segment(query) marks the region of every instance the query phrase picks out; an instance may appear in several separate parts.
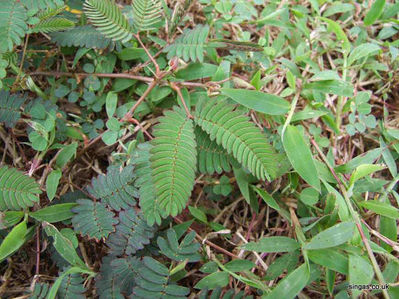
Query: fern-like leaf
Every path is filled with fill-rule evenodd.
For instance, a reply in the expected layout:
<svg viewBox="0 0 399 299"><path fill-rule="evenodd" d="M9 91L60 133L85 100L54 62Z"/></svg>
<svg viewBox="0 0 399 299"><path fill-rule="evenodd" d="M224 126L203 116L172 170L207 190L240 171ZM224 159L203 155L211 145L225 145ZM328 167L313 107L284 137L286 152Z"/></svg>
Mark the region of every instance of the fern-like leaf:
<svg viewBox="0 0 399 299"><path fill-rule="evenodd" d="M100 202L96 202L89 200L85 199L77 200L78 206L77 206L71 210L76 214L72 219L72 223L75 231L81 233L82 235L97 239L106 238L110 233L114 231L114 226L118 221L114 218L114 214L106 208L106 206Z"/></svg>
<svg viewBox="0 0 399 299"><path fill-rule="evenodd" d="M110 206L113 210L119 211L122 209L129 209L136 204L134 197L138 197L138 191L134 188L133 183L135 178L132 165L125 167L121 172L119 167L113 166L108 168L107 175L101 175L92 180L92 186L87 187L88 192L96 198L101 200L105 204Z"/></svg>
<svg viewBox="0 0 399 299"><path fill-rule="evenodd" d="M46 299L50 289L50 284L46 283L35 283L33 291L28 298L31 299Z"/></svg>
<svg viewBox="0 0 399 299"><path fill-rule="evenodd" d="M262 133L250 122L248 117L235 110L235 106L229 104L225 101L208 100L200 102L197 106L195 117L194 117L196 124L209 134L211 140L215 140L217 144L223 146L229 154L231 153L234 157L240 163L259 179L269 179L275 177L279 159L277 154L273 148L268 142L266 136Z"/></svg>
<svg viewBox="0 0 399 299"><path fill-rule="evenodd" d="M52 40L62 47L68 46L69 47L73 46L78 47L92 48L103 49L108 47L112 43L113 43L111 39L105 37L98 31L94 27L89 25L83 26L78 26L66 31L53 33L51 36Z"/></svg>
<svg viewBox="0 0 399 299"><path fill-rule="evenodd" d="M14 45L20 45L28 29L27 23L26 22L28 17L27 12L23 5L19 1L15 0L11 0L7 1L0 1L0 52L12 51Z"/></svg>
<svg viewBox="0 0 399 299"><path fill-rule="evenodd" d="M39 10L50 9L54 9L57 7L63 6L65 1L61 0L18 0L31 12L35 12Z"/></svg>
<svg viewBox="0 0 399 299"><path fill-rule="evenodd" d="M119 8L116 5L114 1L108 0L86 0L84 4L84 11L87 16L95 27L103 34L114 41L118 41L125 42L129 41L132 37L132 32L131 27Z"/></svg>
<svg viewBox="0 0 399 299"><path fill-rule="evenodd" d="M160 209L159 205L155 204L156 197L154 187L152 176L152 172L150 158L150 150L153 146L149 143L143 143L138 145L137 149L134 153L133 157L137 176L136 185L139 190L140 206L142 210L147 223L151 226L155 223L160 225L162 218L168 216Z"/></svg>
<svg viewBox="0 0 399 299"><path fill-rule="evenodd" d="M165 116L161 118L159 123L154 128L154 138L151 142L153 146L150 159L151 160L152 176L155 189L156 197L154 204L157 205L169 215L175 216L182 211L187 202L192 190L195 178L196 160L197 156L194 132L192 120L188 118L182 108L177 107L172 111L166 111Z"/></svg>
<svg viewBox="0 0 399 299"><path fill-rule="evenodd" d="M122 299L126 298L121 293L130 294L135 284L134 280L140 267L141 267L141 263L135 257L131 257L115 259L109 256L103 257L101 268L99 273L96 278L96 285L99 296L100 294L100 299L106 299L111 298L118 299Z"/></svg>
<svg viewBox="0 0 399 299"><path fill-rule="evenodd" d="M82 277L79 273L73 273L75 274L70 274L65 277L64 278L61 283L60 287L57 293L58 297L58 298L69 299L84 299L87 297L83 294L87 291L83 284L84 283L84 279ZM59 276L63 275L61 273Z"/></svg>
<svg viewBox="0 0 399 299"><path fill-rule="evenodd" d="M195 232L191 232L184 237L184 238L179 245L177 235L175 230L171 228L167 232L167 238L158 237L157 242L158 246L163 254L169 258L176 261L183 261L194 262L199 261L201 257L198 253L200 246L195 240Z"/></svg>
<svg viewBox="0 0 399 299"><path fill-rule="evenodd" d="M135 252L144 248L144 245L149 244L151 238L153 237L155 229L147 225L147 224L142 218L142 214L136 214L134 210L130 209L131 210L119 212L119 218L120 222L116 227L116 231L110 235L107 244L110 248L113 255L120 256L125 254L130 255L135 253Z"/></svg>
<svg viewBox="0 0 399 299"><path fill-rule="evenodd" d="M197 126L196 125L195 132L196 140L197 144L198 156L198 172L203 173L214 174L215 172L219 174L223 171L227 172L231 171L231 165L230 165L232 158L223 148L223 147L217 144L216 141L210 139L207 133Z"/></svg>
<svg viewBox="0 0 399 299"><path fill-rule="evenodd" d="M157 27L156 25L161 21L162 17L162 4L161 0L133 0L132 4L133 14L133 21L134 27L137 32L148 30L156 29Z"/></svg>
<svg viewBox="0 0 399 299"><path fill-rule="evenodd" d="M208 36L209 30L209 26L198 25L195 29L191 30L187 29L180 37L176 39L174 43L165 48L164 51L168 53L167 56L169 59L175 56L182 58L186 61L190 60L194 62L198 60L199 62L203 62L204 58L204 48L206 44L206 40Z"/></svg>
<svg viewBox="0 0 399 299"><path fill-rule="evenodd" d="M0 91L0 122L4 122L6 126L12 128L20 118L21 114L20 109L23 103L25 102L26 98L18 95L12 95L6 91Z"/></svg>
<svg viewBox="0 0 399 299"><path fill-rule="evenodd" d="M64 11L66 7L66 5L62 5L54 8L47 8L47 9L40 12L35 16L40 19L40 21L48 20L49 19L56 16L57 15Z"/></svg>
<svg viewBox="0 0 399 299"><path fill-rule="evenodd" d="M167 298L186 298L185 296L189 293L189 289L184 287L179 286L175 284L171 283L169 270L164 265L150 257L145 256L143 260L143 265L140 269L139 273L139 277L137 277L136 282L137 286L133 288L133 293L130 298L135 299L141 298L145 299L150 298L156 299Z"/></svg>
<svg viewBox="0 0 399 299"><path fill-rule="evenodd" d="M31 33L49 33L53 32L62 31L74 27L75 23L72 21L68 19L59 17L53 17L55 18L46 19L42 21L37 24L32 28L28 31Z"/></svg>
<svg viewBox="0 0 399 299"><path fill-rule="evenodd" d="M41 191L38 183L32 178L25 175L17 170L13 168L9 168L4 166L0 168L0 211L11 210L21 210L33 206L34 203L39 201L38 195L41 194Z"/></svg>

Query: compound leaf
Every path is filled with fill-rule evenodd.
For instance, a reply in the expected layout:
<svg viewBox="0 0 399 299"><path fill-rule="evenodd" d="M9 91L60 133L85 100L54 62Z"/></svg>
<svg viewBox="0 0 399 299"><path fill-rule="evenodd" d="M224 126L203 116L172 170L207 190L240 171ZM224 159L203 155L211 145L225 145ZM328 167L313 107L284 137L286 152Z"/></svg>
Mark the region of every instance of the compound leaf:
<svg viewBox="0 0 399 299"><path fill-rule="evenodd" d="M247 168L254 175L259 179L268 179L275 177L278 166L279 158L272 146L268 142L266 136L256 128L254 124L250 122L248 117L244 116L241 112L236 111L234 105L230 105L225 101L206 100L198 103L194 119L197 125L209 134L211 140L215 140L217 144L221 145L229 154L231 153L237 161Z"/></svg>
<svg viewBox="0 0 399 299"><path fill-rule="evenodd" d="M72 209L72 211L77 214L72 218L72 223L75 231L81 233L82 235L97 239L106 238L110 233L114 231L114 226L117 222L117 219L114 218L114 214L106 208L106 206L100 202L97 202L86 199L77 200L78 206Z"/></svg>

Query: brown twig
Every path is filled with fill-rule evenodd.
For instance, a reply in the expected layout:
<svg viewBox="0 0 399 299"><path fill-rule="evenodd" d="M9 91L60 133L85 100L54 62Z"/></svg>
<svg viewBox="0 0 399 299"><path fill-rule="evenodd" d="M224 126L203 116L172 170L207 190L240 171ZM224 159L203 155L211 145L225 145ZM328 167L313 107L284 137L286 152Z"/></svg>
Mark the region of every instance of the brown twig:
<svg viewBox="0 0 399 299"><path fill-rule="evenodd" d="M160 75L160 69L158 64L155 59L151 54L144 44L141 40L139 33L133 36L135 36L135 37L138 41L141 46L144 50L151 61L154 64L156 72L155 75L157 79Z"/></svg>
<svg viewBox="0 0 399 299"><path fill-rule="evenodd" d="M144 100L151 91L157 84L157 80L155 80L151 82L145 91L142 95L134 105L124 116L121 120L122 121L127 121L131 119L134 113L134 112L137 108Z"/></svg>
<svg viewBox="0 0 399 299"><path fill-rule="evenodd" d="M32 72L28 74L31 76L48 76L63 77L61 76L70 77L84 77L93 76L105 78L122 78L136 80L150 83L154 81L154 79L149 77L142 76L125 73L92 73L94 74L86 73L81 73L59 72L55 72L35 71L37 72Z"/></svg>
<svg viewBox="0 0 399 299"><path fill-rule="evenodd" d="M176 91L181 101L186 112L187 117L191 119L193 119L194 118L190 112L188 107L181 92L181 90L179 86L175 83L174 82L170 82L170 86Z"/></svg>
<svg viewBox="0 0 399 299"><path fill-rule="evenodd" d="M203 242L217 250L233 258L238 259L239 259L239 257L223 248L207 240L205 240L194 230L190 227L189 226L188 231L193 232L195 232L196 236L197 239L201 241L202 244ZM176 217L173 217L173 218L176 222L180 224L184 222Z"/></svg>

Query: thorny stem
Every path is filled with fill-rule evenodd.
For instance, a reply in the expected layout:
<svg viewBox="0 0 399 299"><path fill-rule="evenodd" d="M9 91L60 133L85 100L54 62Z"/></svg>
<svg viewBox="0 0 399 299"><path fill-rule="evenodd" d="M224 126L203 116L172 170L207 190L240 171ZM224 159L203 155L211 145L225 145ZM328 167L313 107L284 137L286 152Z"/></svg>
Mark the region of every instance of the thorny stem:
<svg viewBox="0 0 399 299"><path fill-rule="evenodd" d="M170 85L177 93L181 101L186 112L187 117L190 119L194 119L194 118L190 112L185 101L180 88L176 83L172 82L171 81Z"/></svg>
<svg viewBox="0 0 399 299"><path fill-rule="evenodd" d="M95 73L91 74L87 73L81 73L59 72L52 72L37 71L27 74L33 76L52 76L59 77L63 76L70 77L82 77L95 76L103 78L122 78L136 80L149 83L153 82L155 79L154 78L137 75L135 75L128 73ZM184 81L186 82L179 82L179 85L187 87L193 87L208 88L214 86L219 86L217 85L230 80L232 78L228 78L220 81L204 83L194 82ZM170 84L164 80L158 79L159 84L164 86ZM166 75L165 73L163 76L161 71L161 76L163 79Z"/></svg>
<svg viewBox="0 0 399 299"><path fill-rule="evenodd" d="M348 196L347 191L342 182L337 175L324 154L320 149L315 141L311 138L311 142L318 152L320 156L326 164L336 180L337 180L339 187L340 185L340 190L344 198L349 211L355 223L367 252L375 273L380 285L385 285L386 283L373 252L371 248L368 240L364 234L361 226L361 222L359 217L357 213L354 209ZM386 289L382 289L382 292L385 299L389 299L390 297Z"/></svg>
<svg viewBox="0 0 399 299"><path fill-rule="evenodd" d="M151 82L145 91L142 95L134 105L125 115L122 119L121 121L127 121L132 118L134 112L140 104L141 104L151 91L157 84L157 80L155 80Z"/></svg>
<svg viewBox="0 0 399 299"><path fill-rule="evenodd" d="M154 64L156 72L155 74L156 78L158 78L160 74L160 70L159 66L154 58L145 46L141 40L139 33L133 36L135 36L135 37L138 41L141 46L144 50L151 61Z"/></svg>
<svg viewBox="0 0 399 299"><path fill-rule="evenodd" d="M146 82L151 82L155 80L153 78L125 73L96 73L92 74L88 73L80 73L58 72L53 72L35 71L37 72L32 72L28 74L31 76L52 76L59 77L63 76L70 77L84 77L93 76L107 78L123 78L141 81Z"/></svg>
<svg viewBox="0 0 399 299"><path fill-rule="evenodd" d="M153 139L153 136L150 134L148 132L141 124L139 121L132 117L126 121L133 123L138 126L145 135L151 140Z"/></svg>

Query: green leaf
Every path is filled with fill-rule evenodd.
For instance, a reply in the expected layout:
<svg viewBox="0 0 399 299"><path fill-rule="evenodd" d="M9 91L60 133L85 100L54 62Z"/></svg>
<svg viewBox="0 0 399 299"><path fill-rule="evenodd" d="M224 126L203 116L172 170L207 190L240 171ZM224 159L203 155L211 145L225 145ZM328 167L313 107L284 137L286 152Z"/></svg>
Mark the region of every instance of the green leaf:
<svg viewBox="0 0 399 299"><path fill-rule="evenodd" d="M328 28L327 28L329 32L334 32L338 40L342 41L343 42L342 47L344 51L348 53L350 49L350 43L345 33L341 27L338 23L330 19L323 17L321 17L319 18L328 24Z"/></svg>
<svg viewBox="0 0 399 299"><path fill-rule="evenodd" d="M194 184L197 159L196 145L193 124L192 120L187 117L185 111L179 107L175 107L174 111L166 111L165 116L161 118L159 124L155 126L153 134L155 138L150 142L153 146L150 151L151 157L152 178L155 190L156 198L152 205L156 205L168 215L175 216L180 213L185 206L190 196Z"/></svg>
<svg viewBox="0 0 399 299"><path fill-rule="evenodd" d="M74 22L68 19L60 17L54 17L49 19L40 21L39 23L32 27L29 31L29 33L49 33L59 31L61 31L72 28L76 25L75 24Z"/></svg>
<svg viewBox="0 0 399 299"><path fill-rule="evenodd" d="M319 198L319 192L313 188L309 187L302 190L299 197L301 201L307 205L312 206L318 202Z"/></svg>
<svg viewBox="0 0 399 299"><path fill-rule="evenodd" d="M199 261L201 257L198 253L200 246L195 240L196 235L193 231L187 234L179 244L178 239L175 229L170 228L167 232L167 238L158 237L157 244L160 249L161 253L173 260L181 262L186 260L189 262L195 262Z"/></svg>
<svg viewBox="0 0 399 299"><path fill-rule="evenodd" d="M226 272L215 272L201 279L194 287L194 288L199 289L206 289L210 290L214 289L218 287L225 287L229 282L229 274Z"/></svg>
<svg viewBox="0 0 399 299"><path fill-rule="evenodd" d="M370 54L375 54L381 49L378 45L370 43L365 43L358 46L352 50L348 58L348 65L351 65L356 61L360 59L372 55Z"/></svg>
<svg viewBox="0 0 399 299"><path fill-rule="evenodd" d="M272 237L266 237L262 238L257 242L250 242L242 246L243 249L249 251L253 251L265 253L266 252L288 252L296 250L300 247L299 243L295 240L287 237L281 236L276 236Z"/></svg>
<svg viewBox="0 0 399 299"><path fill-rule="evenodd" d="M49 223L45 222L44 221L43 226L47 235L51 236L53 239L53 245L59 254L67 261L73 266L78 266L87 269L85 264L80 258L76 252L74 247L71 241L67 238L62 235L55 226Z"/></svg>
<svg viewBox="0 0 399 299"><path fill-rule="evenodd" d="M300 132L297 127L289 125L286 130L283 139L283 145L288 157L294 169L303 179L317 190L320 191L320 183L317 170L313 160L312 154L309 147L306 143L303 136Z"/></svg>
<svg viewBox="0 0 399 299"><path fill-rule="evenodd" d="M309 90L316 91L327 94L334 94L340 96L344 96L349 97L353 96L353 91L354 89L351 83L341 80L325 80L321 81L315 81L304 85L304 88Z"/></svg>
<svg viewBox="0 0 399 299"><path fill-rule="evenodd" d="M11 210L20 210L25 209L34 205L34 203L39 201L39 194L41 194L40 186L33 178L26 175L14 168L9 168L5 166L0 168L0 211Z"/></svg>
<svg viewBox="0 0 399 299"><path fill-rule="evenodd" d="M135 280L137 286L134 287L133 292L133 297L138 298L184 298L188 294L190 290L184 287L178 286L171 281L170 277L170 273L167 267L161 263L147 256L144 256L142 266L138 272L137 278Z"/></svg>
<svg viewBox="0 0 399 299"><path fill-rule="evenodd" d="M29 215L39 221L45 221L51 223L53 223L63 221L72 218L75 214L70 210L74 207L78 205L75 203L65 203L63 204L58 204L43 208L37 211L29 213Z"/></svg>
<svg viewBox="0 0 399 299"><path fill-rule="evenodd" d="M4 213L0 212L0 230L6 229L19 223L24 216L26 214L22 211L5 211Z"/></svg>
<svg viewBox="0 0 399 299"><path fill-rule="evenodd" d="M353 237L354 233L355 226L353 222L342 222L331 227L321 232L311 239L311 241L303 246L303 249L308 250L322 249L337 246L346 242Z"/></svg>
<svg viewBox="0 0 399 299"><path fill-rule="evenodd" d="M21 44L24 36L28 29L27 21L28 17L27 11L20 2L21 1L1 1L0 4L0 53L13 50L13 46Z"/></svg>
<svg viewBox="0 0 399 299"><path fill-rule="evenodd" d="M209 31L209 26L197 25L193 30L186 29L181 36L174 41L174 43L166 47L163 51L168 53L166 58L170 59L176 56L177 57L181 58L185 61L196 61L203 62L204 58L204 48L206 44L206 39L208 35Z"/></svg>
<svg viewBox="0 0 399 299"><path fill-rule="evenodd" d="M72 210L75 214L72 219L72 223L75 231L80 233L85 236L99 240L102 238L106 238L110 233L114 231L114 225L119 221L114 217L114 213L110 210L106 208L105 204L99 201L94 201L86 199L78 199L76 202L79 204Z"/></svg>
<svg viewBox="0 0 399 299"><path fill-rule="evenodd" d="M348 257L335 249L331 249L327 248L328 249L315 250L311 250L307 252L307 254L310 260L315 263L341 273L344 274L348 274Z"/></svg>
<svg viewBox="0 0 399 299"><path fill-rule="evenodd" d="M14 227L7 235L4 239L0 245L0 262L1 262L9 256L11 255L19 249L25 242L25 236L27 232L27 225L26 221L24 221Z"/></svg>
<svg viewBox="0 0 399 299"><path fill-rule="evenodd" d="M194 217L198 220L204 223L207 223L207 218L205 213L200 209L195 207L189 206L188 208L193 217Z"/></svg>
<svg viewBox="0 0 399 299"><path fill-rule="evenodd" d="M352 174L350 179L349 184L351 187L357 181L362 178L368 176L373 173L377 171L379 171L385 168L385 166L384 165L368 164L363 164L359 166L358 166Z"/></svg>
<svg viewBox="0 0 399 299"><path fill-rule="evenodd" d="M146 54L144 49L140 48L135 48L131 47L133 48L125 48L121 50L121 51L117 53L119 59L125 61L140 59L141 58L146 57Z"/></svg>
<svg viewBox="0 0 399 299"><path fill-rule="evenodd" d="M111 233L107 239L107 245L110 249L110 253L114 256L129 255L133 255L138 251L143 249L145 245L149 244L151 239L154 235L155 227L151 227L144 221L142 213L136 213L133 207L131 207L124 211L120 211L118 216L119 222L114 232Z"/></svg>
<svg viewBox="0 0 399 299"><path fill-rule="evenodd" d="M248 117L236 110L234 106L229 104L225 101L217 101L209 99L205 101L200 101L197 105L194 120L196 124L209 134L211 140L215 140L217 144L221 145L228 153L233 155L239 163L241 163L255 176L259 179L270 179L270 177L275 177L278 166L281 158L276 153L274 149L269 143L265 135L249 121Z"/></svg>
<svg viewBox="0 0 399 299"><path fill-rule="evenodd" d="M276 298L293 298L307 285L310 278L309 268L306 264L302 264L302 265L292 272L279 282L277 286L272 290L272 292L262 296L262 299L266 299L267 298L271 299Z"/></svg>
<svg viewBox="0 0 399 299"><path fill-rule="evenodd" d="M366 259L358 255L354 254L349 254L349 283L352 285L368 285L371 281L374 275L373 267ZM352 289L352 293L357 297L361 292L362 290Z"/></svg>
<svg viewBox="0 0 399 299"><path fill-rule="evenodd" d="M118 139L118 131L113 131L109 130L111 131L106 131L102 136L102 138L103 142L107 145L111 145L115 143Z"/></svg>
<svg viewBox="0 0 399 299"><path fill-rule="evenodd" d="M112 39L114 41L118 41L125 42L129 41L132 37L132 29L127 20L120 10L118 6L112 1L108 0L86 0L84 4L84 12L91 22L97 29L99 31L108 38Z"/></svg>
<svg viewBox="0 0 399 299"><path fill-rule="evenodd" d="M366 15L363 22L364 22L364 25L368 26L373 24L381 15L384 9L385 3L387 1L383 0L375 0L370 9Z"/></svg>
<svg viewBox="0 0 399 299"><path fill-rule="evenodd" d="M108 118L111 118L114 114L116 110L118 99L118 94L111 91L107 93L106 100L106 110Z"/></svg>
<svg viewBox="0 0 399 299"><path fill-rule="evenodd" d="M393 219L399 219L399 210L391 205L387 203L377 201L373 200L368 200L370 201L363 201L358 203L359 205L380 215Z"/></svg>
<svg viewBox="0 0 399 299"><path fill-rule="evenodd" d="M32 148L37 151L44 151L47 147L48 143L47 138L43 136L43 135L36 131L31 131L28 136L29 140L32 144Z"/></svg>
<svg viewBox="0 0 399 299"><path fill-rule="evenodd" d="M280 211L280 207L279 206L272 196L268 194L265 190L259 188L253 185L251 185L252 187L261 197L269 206L277 211Z"/></svg>
<svg viewBox="0 0 399 299"><path fill-rule="evenodd" d="M133 22L135 30L138 32L147 30L156 29L158 24L162 19L162 4L161 0L136 0L132 2Z"/></svg>
<svg viewBox="0 0 399 299"><path fill-rule="evenodd" d="M51 172L48 176L46 180L46 189L47 195L49 200L52 201L56 193L59 182L62 175L62 174L61 170L57 169L52 171Z"/></svg>
<svg viewBox="0 0 399 299"><path fill-rule="evenodd" d="M48 294L47 295L46 299L55 299L58 291L61 285L61 284L65 277L71 274L80 273L88 274L92 276L95 274L95 273L87 269L83 269L79 267L72 267L70 268L64 272L63 272L61 276L59 276L52 286Z"/></svg>
<svg viewBox="0 0 399 299"><path fill-rule="evenodd" d="M52 40L60 46L64 47L66 46L70 47L72 46L90 49L96 48L101 49L107 48L112 43L111 39L107 38L92 26L90 25L86 25L82 26L77 26L67 31L57 32L50 34Z"/></svg>
<svg viewBox="0 0 399 299"><path fill-rule="evenodd" d="M212 77L216 72L218 68L217 66L212 64L206 63L190 63L188 66L183 69L179 70L175 73L176 78L181 79L188 81L207 78L208 77Z"/></svg>
<svg viewBox="0 0 399 299"><path fill-rule="evenodd" d="M300 255L300 251L296 250L282 255L273 261L273 263L269 265L268 270L267 268L266 276L263 278L266 280L273 280L279 277L284 271L285 270L287 270L287 274L288 273L295 269L296 266L299 260Z"/></svg>
<svg viewBox="0 0 399 299"><path fill-rule="evenodd" d="M251 90L242 89L222 88L221 91L222 94L228 96L236 102L248 108L255 110L255 111L271 115L283 115L289 111L290 105L287 101L280 97L272 94L267 94L262 92Z"/></svg>
<svg viewBox="0 0 399 299"><path fill-rule="evenodd" d="M56 163L60 168L64 167L69 160L73 157L75 156L78 145L76 142L74 142L62 148L56 159Z"/></svg>
<svg viewBox="0 0 399 299"><path fill-rule="evenodd" d="M224 265L226 269L232 272L237 272L248 271L256 266L253 262L248 260L243 260L237 259L229 262Z"/></svg>

